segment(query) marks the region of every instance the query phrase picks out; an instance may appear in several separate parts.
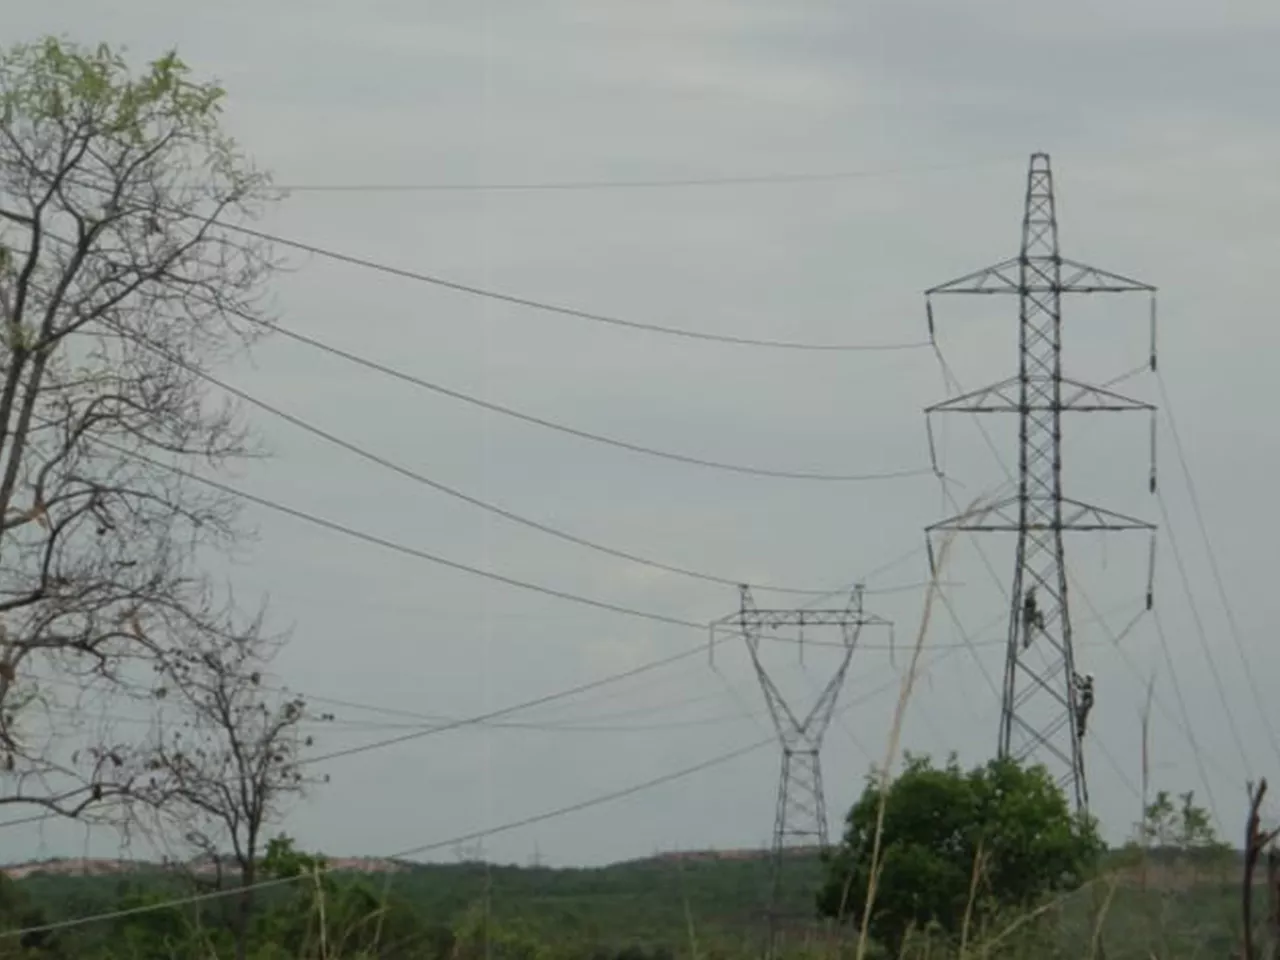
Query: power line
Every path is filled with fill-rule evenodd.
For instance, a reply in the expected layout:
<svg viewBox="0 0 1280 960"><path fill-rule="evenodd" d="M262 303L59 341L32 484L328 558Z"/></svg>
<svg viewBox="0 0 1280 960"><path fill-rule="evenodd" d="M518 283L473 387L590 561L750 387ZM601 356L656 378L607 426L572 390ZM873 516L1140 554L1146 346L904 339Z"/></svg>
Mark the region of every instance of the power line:
<svg viewBox="0 0 1280 960"><path fill-rule="evenodd" d="M592 681L570 688L474 716L407 733L306 758L303 762L312 764L363 753L440 734L465 727L486 723L510 714L527 710L595 689L683 659L696 653L702 653L701 647L682 654L646 665L602 680Z"/></svg>
<svg viewBox="0 0 1280 960"><path fill-rule="evenodd" d="M805 471L789 471L723 462L660 449L577 428L531 414L452 389L344 349L276 323L268 322L248 314L238 313L241 318L259 326L352 363L412 385L495 413L578 438L653 457L727 472L783 479L846 482L896 479L925 475L932 471L926 467L854 474L840 474Z"/></svg>
<svg viewBox="0 0 1280 960"><path fill-rule="evenodd" d="M593 682L565 691L469 718L445 724L333 751L303 759L303 763L312 764L372 751L477 724L515 712L528 709L601 686L600 682ZM877 696L895 682L894 678L850 701L846 709ZM696 650L689 653L702 651Z"/></svg>
<svg viewBox="0 0 1280 960"><path fill-rule="evenodd" d="M1280 748L1275 729L1264 707L1264 703L1248 660L1233 607L1228 598L1223 578L1202 509L1162 372L1157 369L1156 379L1180 466L1188 491L1193 512L1207 556L1219 599L1226 616L1230 635L1246 677L1254 701L1275 754L1280 760Z"/></svg>
<svg viewBox="0 0 1280 960"><path fill-rule="evenodd" d="M497 193L584 192L615 190L641 190L818 184L1010 165L1021 159L994 157L958 162L828 171L784 171L758 174L673 177L523 181L432 181L387 183L365 182L305 182L272 184L272 188L288 193L316 194L371 193L446 193L491 192Z"/></svg>
<svg viewBox="0 0 1280 960"><path fill-rule="evenodd" d="M859 585L926 552L925 546L917 546L883 563L857 580L850 582L843 586L826 592L801 605L805 607L812 607L834 596L849 594ZM927 587L934 581L926 580L911 584L908 588ZM883 588L877 590L864 587L864 593L870 594L891 592Z"/></svg>
<svg viewBox="0 0 1280 960"><path fill-rule="evenodd" d="M599 721L634 715L651 715L709 699L705 696L624 711L558 721L496 722L498 718L579 695L702 654L705 650L701 646L672 656L653 661L619 674L608 675L575 687L477 716L456 718L320 695L284 687L261 686L264 691L301 696L309 702L422 721L413 725L344 720L317 721L323 724L336 723L351 730L408 729L427 736L471 726L488 726L561 732L621 732L701 726L737 718L727 715L659 724L637 725L602 725ZM996 636L981 641L967 637L963 644L927 644L929 650L953 652L961 648L1002 645L1005 640ZM778 642L804 643L809 646L843 646L810 638L802 640L767 635L760 638ZM149 724L154 720L145 718L99 715L98 719ZM738 635L722 633L712 640L716 644L733 641ZM46 678L40 682L75 686L74 681ZM61 710L65 714L84 716L83 708ZM328 759L328 755L306 759L310 762ZM11 824L45 819L43 815ZM867 644L872 649L886 649L881 645ZM734 695L735 702L742 711L741 701ZM0 823L0 828L10 824Z"/></svg>
<svg viewBox="0 0 1280 960"><path fill-rule="evenodd" d="M1153 618L1156 628L1157 635L1174 690L1175 696L1185 722L1184 732L1192 748L1192 752L1205 788L1207 797L1221 830L1222 822L1212 785L1204 766L1198 741L1194 732L1194 728L1173 660L1170 647L1158 609L1153 607Z"/></svg>
<svg viewBox="0 0 1280 960"><path fill-rule="evenodd" d="M1162 697L1152 691L1153 701L1161 712L1186 739L1191 748L1193 759L1205 788L1211 811L1217 823L1220 832L1223 828L1223 820L1213 793L1212 783L1208 777L1203 752L1194 733L1189 710L1183 697L1167 638L1157 608L1153 607L1151 611L1157 637L1174 686L1177 701L1182 714L1182 720L1178 719ZM1138 617L1133 620L1118 634L1111 629L1080 582L1072 578L1072 585L1082 601L1106 634L1109 646L1117 652L1132 675L1141 683L1145 679L1120 641L1136 626L1139 618L1146 613L1145 603ZM1211 753L1210 759L1220 772L1226 773Z"/></svg>
<svg viewBox="0 0 1280 960"><path fill-rule="evenodd" d="M715 695L701 695L644 707L544 721L499 721L471 718L464 720L455 717L325 696L262 683L258 686L263 692L302 697L308 705L319 704L420 721L416 723L358 720L329 716L308 722L326 728L336 725L349 730L432 729L450 724L478 725L557 732L623 732L701 726L737 718L725 715L655 724L608 725L601 722L628 717L663 714L694 704L716 699ZM156 722L156 717L130 716L95 712L89 719L150 725ZM43 711L84 720L91 711L87 706L65 707L45 704ZM698 648L640 666L639 673L679 661L704 651ZM74 679L52 676L37 678L38 685L63 686L80 692L81 686ZM601 678L591 690L635 676L635 671ZM518 704L508 712L527 708ZM564 696L583 692L575 688ZM541 700L533 706L542 705L552 700Z"/></svg>
<svg viewBox="0 0 1280 960"><path fill-rule="evenodd" d="M509 576L453 560L343 524L262 496L256 495L174 464L163 462L147 455L98 438L90 438L90 442L138 461L175 474L258 506L388 550L520 589L618 614L691 629L706 630L707 624L601 600ZM914 589L914 585L903 585L892 589L896 591Z"/></svg>
<svg viewBox="0 0 1280 960"><path fill-rule="evenodd" d="M891 352L920 349L930 346L929 341L894 342L879 344L823 344L807 342L743 337L659 325L581 309L465 283L421 271L398 267L219 219L213 217L208 221L231 231L335 261L473 296L484 298L538 311L571 317L612 326L689 339L733 345L812 352ZM68 179L67 181L91 190L108 191L104 186ZM169 208L169 212L185 217L194 216L191 212Z"/></svg>
<svg viewBox="0 0 1280 960"><path fill-rule="evenodd" d="M597 723L588 718L585 722L563 721L493 721L476 725L484 727L557 733L632 733L684 729L716 725L740 719L740 714L722 714L679 720L648 723L619 724ZM345 732L386 732L396 730L433 731L444 722L438 720L426 723L355 720L334 718L313 722L326 728L335 727ZM99 714L95 719L118 723L152 726L155 720L139 716L126 716ZM73 717L80 715L78 711L68 708L46 708L44 712ZM664 711L662 706L653 706L629 713L655 714ZM307 698L316 702L322 702L317 698Z"/></svg>
<svg viewBox="0 0 1280 960"><path fill-rule="evenodd" d="M290 193L515 192L569 192L611 190L686 188L822 183L964 169L1007 163L1009 159L987 160L874 169L821 172L784 172L749 175L720 175L678 178L569 180L551 181L464 182L370 183L299 183L273 184L273 188Z"/></svg>
<svg viewBox="0 0 1280 960"><path fill-rule="evenodd" d="M579 720L596 721L667 712L697 703L702 703L716 698L716 694L702 694L658 705L633 708L582 717L576 716L541 722L535 726L546 726L552 729L573 729ZM429 725L437 725L454 721L456 717L424 713L420 711L302 693L303 697L310 703L316 703L381 715L422 721ZM681 659L702 651L696 649L678 655ZM280 692L289 692L283 688L278 688Z"/></svg>
<svg viewBox="0 0 1280 960"><path fill-rule="evenodd" d="M670 625L701 630L706 629L706 624L608 602L512 577L443 557L418 548L384 538L243 490L193 472L175 464L165 463L139 452L130 450L93 437L90 442L115 451L125 456L186 478L226 494L275 512L290 516L316 526L398 553L523 590L623 615Z"/></svg>
<svg viewBox="0 0 1280 960"><path fill-rule="evenodd" d="M454 498L513 522L585 548L651 568L697 580L735 587L745 582L742 578L728 578L650 559L587 539L521 515L440 482L358 445L221 380L209 373L154 346L138 341L161 355L169 361L242 400L363 459ZM769 584L762 584L761 589L782 593L816 596L824 595L827 591Z"/></svg>
<svg viewBox="0 0 1280 960"><path fill-rule="evenodd" d="M818 184L1010 165L1021 160L993 156L951 163L932 163L874 168L821 171L779 171L755 174L709 174L683 177L591 178L549 180L468 181L344 182L296 182L272 183L270 188L287 193L317 194L402 193L446 193L491 192L496 193L587 192L617 190L645 190Z"/></svg>
<svg viewBox="0 0 1280 960"><path fill-rule="evenodd" d="M466 294L536 310L614 326L684 338L744 346L819 352L887 352L919 349L929 346L927 341L902 342L878 344L820 344L806 342L751 338L697 331L630 320L485 288L418 271L401 268L258 230L242 225L215 220L222 228L336 261Z"/></svg>
<svg viewBox="0 0 1280 960"><path fill-rule="evenodd" d="M1243 771L1248 772L1249 763L1243 740L1212 650L1198 606L1195 600L1189 575L1171 523L1171 519L1163 493L1157 489L1157 499L1170 546L1192 617L1196 635L1205 658L1218 696L1224 708L1231 734L1241 761Z"/></svg>
<svg viewBox="0 0 1280 960"><path fill-rule="evenodd" d="M482 723L487 723L493 719L523 710L529 709L587 691L603 685L603 681L592 681L585 684L545 696L481 714L476 717L469 717L431 727L424 728L382 740L373 741L314 756L307 756L303 763L318 763L381 749L430 736ZM643 669L651 669L656 666L704 652L704 648L696 648L654 664L647 664ZM883 691L883 685L849 702L850 707ZM737 635L723 634L716 639L712 639L712 643L725 643ZM640 669L623 675L609 678L607 682L613 682L629 676L634 676ZM947 648L931 645L931 649L945 649L944 658ZM953 645L951 650L959 649L959 645Z"/></svg>
<svg viewBox="0 0 1280 960"><path fill-rule="evenodd" d="M836 482L857 482L902 479L927 475L933 472L929 467L907 468L885 471L849 474L814 471L792 471L717 461L640 444L577 428L480 398L442 385L347 350L274 322L264 320L245 311L227 307L192 292L192 298L229 313L264 330L275 333L349 362L428 391L505 416L581 439L656 458L733 473L779 479ZM210 375L166 354L166 358L207 379ZM49 239L73 247L73 242L54 234L45 234ZM147 348L160 351L154 344L138 341ZM223 223L228 229L252 231ZM780 589L775 592L804 592ZM231 391L231 387L218 383L224 389ZM254 404L259 402L245 397Z"/></svg>

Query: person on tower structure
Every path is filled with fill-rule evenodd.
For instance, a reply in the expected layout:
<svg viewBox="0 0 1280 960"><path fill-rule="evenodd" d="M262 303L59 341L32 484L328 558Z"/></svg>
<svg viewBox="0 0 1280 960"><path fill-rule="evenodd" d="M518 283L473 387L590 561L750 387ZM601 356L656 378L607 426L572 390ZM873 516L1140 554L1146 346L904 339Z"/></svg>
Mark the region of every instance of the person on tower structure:
<svg viewBox="0 0 1280 960"><path fill-rule="evenodd" d="M1039 608L1036 599L1035 587L1031 586L1025 593L1023 607L1023 643L1024 649L1029 647L1036 630L1044 631L1044 621L1043 614Z"/></svg>
<svg viewBox="0 0 1280 960"><path fill-rule="evenodd" d="M1085 735L1087 720L1094 703L1094 679L1092 674L1087 673L1082 676L1077 674L1074 679L1077 694L1076 707L1076 718L1077 736L1082 739Z"/></svg>

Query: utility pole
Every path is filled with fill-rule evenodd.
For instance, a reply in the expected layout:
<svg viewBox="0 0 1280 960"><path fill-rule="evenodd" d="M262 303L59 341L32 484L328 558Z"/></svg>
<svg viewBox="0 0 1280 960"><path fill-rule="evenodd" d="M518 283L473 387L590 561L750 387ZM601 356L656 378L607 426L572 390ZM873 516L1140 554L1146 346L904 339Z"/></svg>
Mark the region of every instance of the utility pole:
<svg viewBox="0 0 1280 960"><path fill-rule="evenodd" d="M834 609L761 609L756 606L749 586L740 587L740 610L711 624L713 651L718 629L735 629L744 639L782 749L782 756L772 840L769 890L767 904L767 957L774 957L782 899L784 866L788 850L807 847L825 850L828 846L828 824L820 760L822 742L831 720L863 626L891 627L890 621L863 611L863 586L855 586L845 607ZM839 641L815 642L838 651L836 669L807 712L801 715L791 708L760 658L761 639L798 642L799 654L803 658L804 630L811 627L839 628ZM777 632L785 627L797 631L795 636L778 637Z"/></svg>
<svg viewBox="0 0 1280 960"><path fill-rule="evenodd" d="M1146 594L1147 610L1153 605L1154 525L1063 496L1062 414L1143 411L1151 413L1150 492L1155 492L1155 407L1064 376L1062 360L1062 303L1064 294L1144 292L1150 296L1150 369L1155 371L1155 286L1061 257L1050 157L1042 152L1030 157L1019 256L926 290L929 333L934 338L933 296L947 294L1010 294L1019 298L1018 376L929 407L927 413L1017 413L1019 428L1017 492L975 515L957 516L928 527L931 558L933 534L947 531L1000 532L1018 535L1011 590L998 755L1023 760L1035 753L1073 798L1077 811L1088 812L1089 797L1081 744L1093 698L1093 677L1077 673L1068 605L1068 581L1063 534L1068 531L1149 531L1151 542Z"/></svg>

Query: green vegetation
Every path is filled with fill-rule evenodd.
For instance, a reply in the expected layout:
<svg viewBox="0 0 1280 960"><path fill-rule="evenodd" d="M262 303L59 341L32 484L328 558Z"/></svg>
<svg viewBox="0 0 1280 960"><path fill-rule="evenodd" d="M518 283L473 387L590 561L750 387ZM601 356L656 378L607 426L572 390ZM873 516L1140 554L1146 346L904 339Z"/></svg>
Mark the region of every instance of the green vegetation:
<svg viewBox="0 0 1280 960"><path fill-rule="evenodd" d="M528 868L467 863L416 866L391 876L323 872L323 860L298 855L288 842L274 841L260 868L263 876L297 876L294 884L261 892L249 954L255 960L310 958L382 960L483 957L486 933L494 960L590 960L664 958L745 958L758 956L765 930L758 916L768 874L768 858L655 858L593 869ZM1130 853L1115 850L1104 857L1099 898L1090 889L1063 898L1032 927L1007 936L996 956L1089 958L1098 914L1108 959L1139 960L1229 956L1239 944L1239 856L1205 858L1180 848L1147 852L1145 878ZM51 934L41 949L11 956L101 960L141 957L175 960L231 956L232 910L214 903L149 913ZM53 921L154 902L191 890L176 878L155 872L128 877L39 875L3 887L3 917L14 916L11 897L22 897L24 924L37 917ZM857 939L816 920L804 931L788 934L783 947L788 956L837 956ZM824 866L815 856L798 855L789 875L797 880L787 910L803 911L823 884ZM945 935L927 929L909 945L908 957L947 958ZM1016 917L996 916L974 945L995 939Z"/></svg>
<svg viewBox="0 0 1280 960"><path fill-rule="evenodd" d="M896 953L910 932L931 925L951 937L963 938L1009 909L1031 909L1054 893L1075 889L1096 872L1103 847L1094 824L1074 817L1064 796L1041 767L1023 767L1009 760L994 761L965 773L952 758L945 768L935 768L927 758L907 756L904 771L882 791L879 778L870 776L862 796L850 812L844 840L830 858L829 873L819 898L820 913L861 923L870 897L869 932Z"/></svg>
<svg viewBox="0 0 1280 960"><path fill-rule="evenodd" d="M260 891L247 948L252 960L293 958L423 960L491 957L500 960L637 960L758 957L766 931L759 917L770 869L767 856L672 855L585 870L474 864L414 865L383 875L327 870L324 858L302 854L283 836L269 842L258 875L293 881ZM888 857L881 881L888 905L903 904L909 880L903 868L928 869L930 880L919 888L943 906L935 915L912 901L909 934L903 926L881 928L874 955L943 959L958 955L959 933L952 901L937 896L963 855L948 831L922 828L918 815L944 793L999 799L986 822L984 862L992 879L1003 869L1042 887L1034 896L1015 880L981 885L968 939L971 954L1007 957L1093 957L1100 942L1109 958L1137 960L1230 956L1240 943L1239 855L1220 843L1191 796L1176 806L1159 793L1128 847L1101 853L1085 885L1070 892L1049 877L1044 860L1064 855L1069 866L1100 852L1089 827L1071 823L1059 793L1045 787L1040 772L994 763L966 773L913 757L888 792L885 848L910 851L900 862ZM1 957L190 960L232 955L237 913L232 903L216 900L57 931ZM194 890L182 877L156 869L127 876L68 876L50 872L0 885L0 916L10 928L159 903ZM782 937L782 954L797 957L853 956L857 929L820 920L815 909L851 862L847 841L825 860L800 852L789 865L790 895L783 912L815 917ZM1020 818L1001 836L992 827L1018 803L1044 806L1040 815L1059 828L1055 839L1037 839L1024 828L1035 817ZM866 796L850 812L851 837L865 816ZM959 883L966 901L974 884L971 867ZM886 940L902 940L902 953L882 950ZM948 854L942 867L930 862L940 849Z"/></svg>

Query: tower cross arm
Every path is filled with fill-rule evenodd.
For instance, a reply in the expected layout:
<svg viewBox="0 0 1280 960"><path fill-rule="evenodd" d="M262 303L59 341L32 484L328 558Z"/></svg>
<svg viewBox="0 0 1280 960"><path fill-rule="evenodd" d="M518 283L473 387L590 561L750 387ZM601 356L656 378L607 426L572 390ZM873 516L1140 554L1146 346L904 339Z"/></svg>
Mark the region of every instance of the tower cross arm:
<svg viewBox="0 0 1280 960"><path fill-rule="evenodd" d="M925 291L926 297L944 294L1015 294L1048 290L1064 293L1086 293L1157 292L1157 287L1136 279L1064 257L1057 257L1056 261L1061 269L1056 281L1050 280L1045 264L1054 262L1053 256L1028 256L1027 261L1033 268L1039 263L1041 268L1032 270L1032 275L1042 275L1045 282L1027 284L1021 276L1022 257L1011 258L932 287Z"/></svg>
<svg viewBox="0 0 1280 960"><path fill-rule="evenodd" d="M1020 258L1014 257L970 273L930 288L925 291L926 298L935 294L975 294L1018 293L1021 288L1019 273Z"/></svg>
<svg viewBox="0 0 1280 960"><path fill-rule="evenodd" d="M1158 288L1153 285L1096 267L1066 258L1058 258L1062 269L1059 289L1063 292L1093 293L1098 292L1141 292L1156 293Z"/></svg>
<svg viewBox="0 0 1280 960"><path fill-rule="evenodd" d="M970 413L1019 411L1019 394L1020 380L1015 376L1002 381L955 396L925 408L926 414L949 412L963 412Z"/></svg>
<svg viewBox="0 0 1280 960"><path fill-rule="evenodd" d="M1095 386L1064 377L1057 378L1063 387L1070 388L1071 392L1060 400L1037 403L1025 402L1021 395L1022 380L1018 377L1012 377L994 384L952 397L926 408L925 413L1007 413L1036 412L1110 412L1151 411L1155 409L1152 404L1131 398L1102 387ZM1026 381L1033 389L1028 391L1028 395L1053 398L1053 378L1046 376L1028 376Z"/></svg>
<svg viewBox="0 0 1280 960"><path fill-rule="evenodd" d="M1059 498L1063 508L1061 521L1055 522L1030 522L1019 513L1020 498L1012 495L993 504L979 514L968 512L934 523L925 528L930 540L934 534L952 531L965 532L1008 532L1012 533L1059 530L1065 532L1128 531L1155 531L1155 525L1146 521L1065 497ZM1034 496L1029 502L1044 502L1048 505L1052 501ZM1051 516L1053 510L1035 511Z"/></svg>
<svg viewBox="0 0 1280 960"><path fill-rule="evenodd" d="M1062 401L1061 407L1062 411L1087 412L1111 412L1144 411L1152 412L1156 409L1153 404L1120 394L1105 388L1062 377L1061 382L1063 386L1071 388L1073 392Z"/></svg>
<svg viewBox="0 0 1280 960"><path fill-rule="evenodd" d="M1157 529L1156 524L1062 496L1060 501L1064 509L1061 528L1066 531L1142 531L1153 532Z"/></svg>

